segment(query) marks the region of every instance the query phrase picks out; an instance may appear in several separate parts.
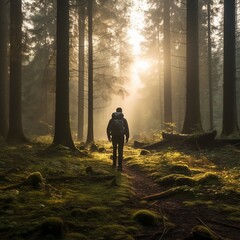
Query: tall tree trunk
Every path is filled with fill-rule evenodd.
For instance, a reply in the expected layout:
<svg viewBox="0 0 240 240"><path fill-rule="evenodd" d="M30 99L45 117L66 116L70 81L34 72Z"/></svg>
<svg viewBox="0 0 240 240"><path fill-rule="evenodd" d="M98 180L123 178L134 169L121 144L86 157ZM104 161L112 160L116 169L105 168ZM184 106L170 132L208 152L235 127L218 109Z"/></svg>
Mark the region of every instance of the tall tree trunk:
<svg viewBox="0 0 240 240"><path fill-rule="evenodd" d="M169 0L164 0L164 36L163 40L164 48L164 120L165 124L170 123L172 123L172 101L171 72L171 53L170 32L170 4Z"/></svg>
<svg viewBox="0 0 240 240"><path fill-rule="evenodd" d="M7 136L8 126L7 107L8 103L7 98L7 85L8 81L7 80L8 78L7 67L8 69L7 52L7 6L6 1L1 1L0 4L0 31L1 35L0 40L0 136L4 136L5 137Z"/></svg>
<svg viewBox="0 0 240 240"><path fill-rule="evenodd" d="M236 51L235 44L235 0L225 0L224 3L224 67L223 100L223 120L222 135L228 136L234 133L238 128L237 122L236 89L236 60L235 55Z"/></svg>
<svg viewBox="0 0 240 240"><path fill-rule="evenodd" d="M58 0L57 3L57 51L56 74L56 89L55 124L55 130L53 142L55 144L60 144L68 147L72 149L76 149L74 143L72 139L69 117L69 4L68 0Z"/></svg>
<svg viewBox="0 0 240 240"><path fill-rule="evenodd" d="M93 125L93 53L92 34L92 0L88 0L88 45L89 43L88 50L88 95L88 126L87 139L87 143L89 143L94 142Z"/></svg>
<svg viewBox="0 0 240 240"><path fill-rule="evenodd" d="M161 42L160 37L162 33L161 34L160 25L161 5L161 4L158 0L157 5L158 14L157 19L157 49L158 59L157 57L158 63L157 65L158 67L157 73L158 77L159 97L159 110L158 108L159 114L159 123L160 129L164 129L164 125L163 108L162 104L163 102L162 80L161 71L161 60L162 56L161 51Z"/></svg>
<svg viewBox="0 0 240 240"><path fill-rule="evenodd" d="M199 54L198 31L198 0L187 0L187 68L186 91L186 113L182 133L193 133L197 131L203 131L202 128L200 110L199 87Z"/></svg>
<svg viewBox="0 0 240 240"><path fill-rule="evenodd" d="M212 76L212 49L211 32L211 0L208 0L207 6L208 16L208 72L209 90L209 126L210 130L213 130L214 126L213 125L213 92L212 83L213 85Z"/></svg>
<svg viewBox="0 0 240 240"><path fill-rule="evenodd" d="M10 89L9 93L10 97L9 102L9 127L7 139L9 141L16 141L25 142L26 139L23 133L22 122L22 110L21 112L22 106L21 93L22 93L21 89L22 73L22 65L21 67L22 61L22 9L21 11L22 2L19 0L11 0L10 3Z"/></svg>
<svg viewBox="0 0 240 240"><path fill-rule="evenodd" d="M79 141L83 141L84 121L84 61L85 43L84 45L85 37L85 6L80 6L79 9L79 23L78 21L79 29L79 67L78 86L78 139Z"/></svg>

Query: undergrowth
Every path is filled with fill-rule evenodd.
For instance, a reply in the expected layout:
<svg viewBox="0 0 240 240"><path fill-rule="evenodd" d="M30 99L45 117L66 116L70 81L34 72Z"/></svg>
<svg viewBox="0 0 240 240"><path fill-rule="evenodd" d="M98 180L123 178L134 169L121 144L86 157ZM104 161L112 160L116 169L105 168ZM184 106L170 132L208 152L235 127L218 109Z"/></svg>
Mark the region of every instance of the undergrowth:
<svg viewBox="0 0 240 240"><path fill-rule="evenodd" d="M190 150L186 148L180 151L171 147L158 151L153 151L145 157L140 154L140 149L136 149L132 154L133 157L127 159L127 163L130 167L137 168L162 186L162 189L169 193L169 190L174 189L178 186L186 186L193 195L186 200L187 206L191 207L195 207L203 202L209 201L206 207L219 213L224 212L223 205L228 207L228 218L236 222L240 222L239 213L240 209L239 207L240 187L239 183L240 177L240 162L239 160L240 150L235 147L227 145L224 147L213 149L201 149L197 151ZM180 193L176 194L176 198L182 197ZM134 150L130 149L128 150L131 152Z"/></svg>
<svg viewBox="0 0 240 240"><path fill-rule="evenodd" d="M111 144L104 142L99 143L102 151L94 151L87 157L79 156L64 148L53 151L48 155L46 150L50 143L49 138L22 145L9 145L0 139L0 227L1 239L5 240L18 239L30 240L55 239L61 239L65 240L76 239L94 240L101 239L133 239L144 232L148 226L142 226L146 218L151 218L153 225L158 224L162 227L161 220L157 220L144 211L144 221L140 221L135 215L150 204L131 203L134 193L126 172L119 172L112 168L111 153ZM203 206L217 213L224 213L227 220L240 223L240 213L239 206L240 188L239 184L240 174L239 149L229 146L219 149L193 151L185 149L181 151L171 148L167 148L161 151L151 151L146 155L140 155L141 150L132 148L128 145L124 149L124 166L135 168L158 183L162 188L173 200L180 197L182 188L185 193L183 200L183 205L189 208L195 208ZM26 180L33 172L42 177L40 184L27 185Z"/></svg>
<svg viewBox="0 0 240 240"><path fill-rule="evenodd" d="M46 150L50 143L43 140L25 145L8 145L3 141L0 142L0 220L0 225L1 239L27 239L25 240L45 239L104 239L100 237L105 235L102 231L114 232L117 231L125 239L133 239L131 236L141 231L141 227L132 217L132 207L125 207L126 204L133 195L132 189L127 178L124 174L113 169L111 165L110 153L102 153L96 152L91 154L92 157L86 158L80 157L66 149L55 154L51 151L50 155L46 154ZM33 185L26 185L26 178L34 172L43 177L43 184ZM108 239L118 239L116 235L112 234ZM91 169L91 175L89 175L86 169Z"/></svg>

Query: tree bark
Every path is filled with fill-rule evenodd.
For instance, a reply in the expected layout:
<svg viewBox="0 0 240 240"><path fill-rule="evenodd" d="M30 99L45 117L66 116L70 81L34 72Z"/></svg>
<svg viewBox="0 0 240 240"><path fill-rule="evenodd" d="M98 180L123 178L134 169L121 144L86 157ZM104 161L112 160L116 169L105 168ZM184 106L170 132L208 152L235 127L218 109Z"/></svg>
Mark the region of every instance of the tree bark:
<svg viewBox="0 0 240 240"><path fill-rule="evenodd" d="M238 130L237 119L236 93L236 63L235 32L235 23L236 25L235 18L235 0L230 1L228 0L224 0L224 69L223 92L223 118L222 135L227 136L232 134Z"/></svg>
<svg viewBox="0 0 240 240"><path fill-rule="evenodd" d="M90 143L94 142L93 123L93 53L92 34L92 0L88 0L88 45L89 43L88 50L88 124L87 141L85 142Z"/></svg>
<svg viewBox="0 0 240 240"><path fill-rule="evenodd" d="M78 139L79 141L83 141L84 121L84 71L84 66L85 56L84 58L85 46L84 42L85 40L85 6L79 6L79 19L78 23L79 27L79 68L78 87Z"/></svg>
<svg viewBox="0 0 240 240"><path fill-rule="evenodd" d="M188 133L201 132L203 131L201 121L200 109L199 88L199 45L198 40L199 42L198 31L198 0L187 0L187 67L186 90L186 113L182 133Z"/></svg>
<svg viewBox="0 0 240 240"><path fill-rule="evenodd" d="M212 78L212 48L211 31L211 0L208 0L207 6L208 16L208 21L207 19L208 25L208 72L209 90L209 126L210 130L213 130L214 126L213 125L213 101Z"/></svg>
<svg viewBox="0 0 240 240"><path fill-rule="evenodd" d="M57 52L56 75L56 89L55 124L55 131L54 135L53 144L60 144L68 147L72 149L76 149L74 143L72 139L69 117L69 4L68 0L58 0L57 3Z"/></svg>
<svg viewBox="0 0 240 240"><path fill-rule="evenodd" d="M22 122L22 101L21 97L22 91L21 89L22 85L22 29L22 2L19 0L11 0L10 3L10 89L9 96L10 94L9 105L9 128L8 132L7 141L16 141L25 142L26 139L23 133Z"/></svg>
<svg viewBox="0 0 240 240"><path fill-rule="evenodd" d="M171 72L171 54L170 33L170 4L169 0L164 0L164 36L163 40L164 44L164 123L172 123L172 101Z"/></svg>
<svg viewBox="0 0 240 240"><path fill-rule="evenodd" d="M7 90L8 76L8 69L7 48L7 5L5 1L1 1L0 4L0 31L1 35L0 40L0 117L0 136L4 136L5 137L7 136L8 128L7 105L8 105L7 96L8 88Z"/></svg>

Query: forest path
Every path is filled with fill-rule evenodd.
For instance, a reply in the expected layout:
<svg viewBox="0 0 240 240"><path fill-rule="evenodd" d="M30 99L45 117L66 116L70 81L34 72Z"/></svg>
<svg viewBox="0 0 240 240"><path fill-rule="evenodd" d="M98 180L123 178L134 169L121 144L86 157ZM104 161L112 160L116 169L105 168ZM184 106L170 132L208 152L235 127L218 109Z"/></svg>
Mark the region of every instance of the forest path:
<svg viewBox="0 0 240 240"><path fill-rule="evenodd" d="M181 240L186 239L190 236L192 226L197 225L198 222L191 212L191 210L183 207L180 199L178 200L170 198L156 201L150 201L147 206L147 209L152 210L159 213L160 215L162 214L172 223L177 226L161 238L161 231L164 229L155 229L155 231L151 230L151 236L143 238L138 239L155 240L163 239L168 240ZM135 167L128 166L125 162L123 170L124 174L128 176L132 186L135 193L136 202L141 200L143 197L154 194L164 191L159 184L155 183L154 180L147 176L147 173L144 172ZM138 206L140 210L143 206Z"/></svg>
<svg viewBox="0 0 240 240"><path fill-rule="evenodd" d="M220 222L224 222L224 218L220 213L219 215L205 207L188 207L183 204L183 201L192 200L190 199L185 199L179 196L175 196L155 201L149 201L145 208L157 212L161 215L163 214L166 219L175 226L168 232L161 236L162 229L157 228L153 229L149 232L147 230L147 235L143 238L135 238L138 240L144 239L145 240L158 240L162 239L167 240L193 240L191 234L192 228L198 225L202 225L201 221L216 232L221 234L222 233L229 235L229 228L223 225L216 223L210 221L218 218ZM123 166L123 174L126 174L129 178L131 184L135 193L134 199L131 200L136 204L135 207L141 209L143 206L139 204L143 197L150 195L155 194L162 192L167 189L164 189L152 179L148 176L146 172L142 171L136 166L129 166L126 161ZM234 238L226 238L229 240L234 240L239 238L232 237Z"/></svg>

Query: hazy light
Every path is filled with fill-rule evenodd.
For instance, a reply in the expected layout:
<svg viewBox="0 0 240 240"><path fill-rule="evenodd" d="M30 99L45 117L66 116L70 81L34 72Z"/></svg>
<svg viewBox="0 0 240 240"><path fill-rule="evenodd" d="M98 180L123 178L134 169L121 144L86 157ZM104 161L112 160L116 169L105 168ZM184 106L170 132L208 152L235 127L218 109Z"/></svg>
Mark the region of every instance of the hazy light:
<svg viewBox="0 0 240 240"><path fill-rule="evenodd" d="M134 28L130 28L128 32L129 41L129 44L133 45L132 46L132 51L134 55L137 55L141 53L141 49L140 45L141 43L144 39L144 37L138 32L140 31Z"/></svg>
<svg viewBox="0 0 240 240"><path fill-rule="evenodd" d="M145 26L144 14L144 10L147 9L147 4L145 0L141 1L137 0L133 0L133 6L131 10L130 21L130 27L128 31L128 35L129 43L132 47L132 51L133 61L132 65L130 67L130 73L129 77L131 81L126 87L127 91L129 92L129 96L125 99L123 103L124 111L129 122L130 127L131 135L139 134L138 126L141 121L141 119L136 118L137 111L140 97L141 99L140 89L144 87L140 77L141 73L148 70L150 64L146 59L142 59L141 56L143 54L141 45L145 39L142 32Z"/></svg>
<svg viewBox="0 0 240 240"><path fill-rule="evenodd" d="M143 72L149 69L150 65L149 61L144 59L136 59L135 63L134 64L135 68L140 72Z"/></svg>
<svg viewBox="0 0 240 240"><path fill-rule="evenodd" d="M144 35L143 37L142 31L145 27L144 16L144 12L147 8L146 0L138 1L140 0L133 0L133 5L131 9L130 16L130 26L128 30L128 36L127 34L128 41L132 48L130 54L132 54L133 60L132 64L129 68L129 76L130 81L124 87L129 94L126 98L122 98L118 96L115 96L111 104L110 108L110 112L116 108L120 106L123 108L123 112L129 123L130 131L130 135L131 137L136 134L139 134L138 126L141 120L142 119L136 118L137 112L137 106L141 97L139 90L143 87L140 76L143 71L147 71L150 66L150 61L141 58L142 52L141 44L145 39Z"/></svg>

